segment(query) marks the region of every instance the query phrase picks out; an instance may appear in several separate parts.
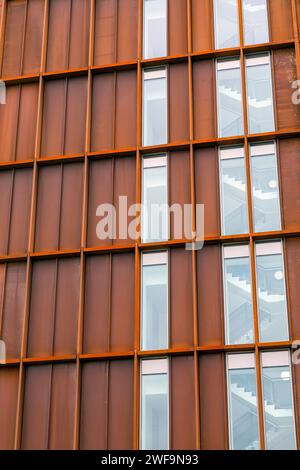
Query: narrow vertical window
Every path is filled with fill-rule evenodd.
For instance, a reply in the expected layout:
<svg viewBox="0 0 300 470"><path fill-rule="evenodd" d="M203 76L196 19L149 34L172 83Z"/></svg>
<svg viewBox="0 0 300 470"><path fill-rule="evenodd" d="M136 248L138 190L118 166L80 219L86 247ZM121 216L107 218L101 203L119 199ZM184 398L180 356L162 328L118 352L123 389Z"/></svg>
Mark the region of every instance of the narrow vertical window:
<svg viewBox="0 0 300 470"><path fill-rule="evenodd" d="M254 222L254 228L255 232L277 231L281 229L280 201L279 196L279 187L277 165L277 160L275 148L275 142L263 144L254 144L250 146L251 171L252 189L252 195Z"/></svg>
<svg viewBox="0 0 300 470"><path fill-rule="evenodd" d="M288 351L279 351L277 352L270 352L262 353L262 377L263 393L265 434L266 448L269 450L297 450L296 439L294 413L292 384L290 360L290 355Z"/></svg>
<svg viewBox="0 0 300 470"><path fill-rule="evenodd" d="M231 60L221 60L217 61L217 94L218 116L218 131L219 137L236 136L244 134L243 115L242 95L241 84L241 80L240 59L233 59Z"/></svg>
<svg viewBox="0 0 300 470"><path fill-rule="evenodd" d="M145 59L167 56L167 0L144 0L144 26L143 49L143 53L144 59Z"/></svg>
<svg viewBox="0 0 300 470"><path fill-rule="evenodd" d="M230 148L221 148L219 152L220 158L221 199L222 219L222 235L240 234L248 233L247 187L246 178L244 147L232 147Z"/></svg>
<svg viewBox="0 0 300 470"><path fill-rule="evenodd" d="M260 342L274 342L285 341L289 339L289 334L287 314L287 308L285 282L284 266L281 242L271 242L267 243L256 243L256 267L257 289L259 317Z"/></svg>
<svg viewBox="0 0 300 470"><path fill-rule="evenodd" d="M229 413L229 422L230 448L233 450L255 450L259 449L258 405L257 404L257 392L255 358L254 354L232 354L227 356L228 397Z"/></svg>
<svg viewBox="0 0 300 470"><path fill-rule="evenodd" d="M144 243L167 240L169 228L168 219L168 203L167 172L167 157L165 154L152 157L143 157L143 164L142 187L142 211L141 238Z"/></svg>
<svg viewBox="0 0 300 470"><path fill-rule="evenodd" d="M166 251L163 252L147 253L142 254L142 302L141 325L141 350L159 350L168 348L168 256Z"/></svg>
<svg viewBox="0 0 300 470"><path fill-rule="evenodd" d="M169 446L169 404L168 363L167 359L157 359L155 360L143 360L141 364L141 441L140 445L142 450L168 450Z"/></svg>
<svg viewBox="0 0 300 470"><path fill-rule="evenodd" d="M163 144L167 143L167 75L166 68L158 68L154 69L149 69L144 71L143 107L143 145L146 146Z"/></svg>
<svg viewBox="0 0 300 470"><path fill-rule="evenodd" d="M224 299L226 344L238 344L253 343L253 325L251 275L249 249L249 245L238 245L236 246L227 246L223 248L224 264L224 290L225 294Z"/></svg>
<svg viewBox="0 0 300 470"><path fill-rule="evenodd" d="M246 59L246 70L247 92L248 115L249 129L249 133L254 134L274 131L274 118L273 95L270 56L269 54L249 56Z"/></svg>
<svg viewBox="0 0 300 470"><path fill-rule="evenodd" d="M248 45L265 43L269 42L268 12L267 0L243 0L243 15L244 37L244 43Z"/></svg>
<svg viewBox="0 0 300 470"><path fill-rule="evenodd" d="M238 0L214 0L214 7L215 39L215 48L218 49L230 48L234 47L239 46L239 32L238 9Z"/></svg>

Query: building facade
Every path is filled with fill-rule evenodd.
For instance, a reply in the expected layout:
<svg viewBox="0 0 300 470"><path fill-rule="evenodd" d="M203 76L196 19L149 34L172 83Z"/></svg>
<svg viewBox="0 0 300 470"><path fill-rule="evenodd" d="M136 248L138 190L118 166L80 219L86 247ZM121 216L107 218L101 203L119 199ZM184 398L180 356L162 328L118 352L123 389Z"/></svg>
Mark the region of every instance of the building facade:
<svg viewBox="0 0 300 470"><path fill-rule="evenodd" d="M296 349L300 334L300 105L297 80L300 76L300 0L1 0L0 59L2 87L0 121L0 338L7 351L0 367L0 449L300 449L300 357ZM174 205L191 208L189 228L195 231L197 205L204 204L204 247L189 246L190 238L168 211ZM119 216L124 210L122 197L128 207L142 203L140 235L134 239L127 230L135 213L126 214L125 232ZM104 204L116 208L103 238ZM152 206L158 208L158 217L151 213Z"/></svg>

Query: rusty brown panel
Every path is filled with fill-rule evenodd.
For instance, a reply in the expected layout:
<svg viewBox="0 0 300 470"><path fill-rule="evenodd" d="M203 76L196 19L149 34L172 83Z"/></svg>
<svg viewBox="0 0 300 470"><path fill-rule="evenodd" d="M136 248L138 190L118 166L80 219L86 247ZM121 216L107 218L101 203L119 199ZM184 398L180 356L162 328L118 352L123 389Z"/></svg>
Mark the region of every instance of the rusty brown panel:
<svg viewBox="0 0 300 470"><path fill-rule="evenodd" d="M43 106L42 132L41 141L41 157L60 155L63 153L64 133L64 117L66 82L63 78L59 80L52 80L45 82Z"/></svg>
<svg viewBox="0 0 300 470"><path fill-rule="evenodd" d="M101 218L96 215L97 207L102 204L113 204L113 183L112 179L113 173L113 159L101 159L101 160L92 162L90 165L89 180L89 192L88 215L88 225L87 236L88 246L112 245L112 240L108 239L102 240L99 239L96 232L97 225Z"/></svg>
<svg viewBox="0 0 300 470"><path fill-rule="evenodd" d="M205 236L212 237L220 236L220 213L219 190L218 158L218 152L216 147L195 149L195 178L196 204L204 204L204 230Z"/></svg>
<svg viewBox="0 0 300 470"><path fill-rule="evenodd" d="M226 376L224 354L207 354L201 355L199 359L199 374L200 396L200 422L201 450L226 450L228 445L226 436L227 418L226 387Z"/></svg>
<svg viewBox="0 0 300 470"><path fill-rule="evenodd" d="M98 65L111 64L116 62L116 46L115 42L116 36L116 8L117 0L95 0L95 24L94 47L94 65Z"/></svg>
<svg viewBox="0 0 300 470"><path fill-rule="evenodd" d="M169 110L169 118L170 142L185 141L189 139L189 115L188 86L188 69L187 64L174 64L169 66L169 93L170 97Z"/></svg>
<svg viewBox="0 0 300 470"><path fill-rule="evenodd" d="M43 31L44 9L44 0L29 0L27 8L28 9L27 14L26 31L24 52L23 67L23 74L26 74L39 72L41 64L41 57L42 39Z"/></svg>
<svg viewBox="0 0 300 470"><path fill-rule="evenodd" d="M17 125L17 121L16 119L18 112L19 99L21 86L7 86L6 91L6 105L0 105L0 146L1 150L0 155L0 161L4 162L15 161L15 152Z"/></svg>
<svg viewBox="0 0 300 470"><path fill-rule="evenodd" d="M115 128L115 149L134 147L136 142L136 71L124 71L117 73L116 81L116 105Z"/></svg>
<svg viewBox="0 0 300 470"><path fill-rule="evenodd" d="M117 36L117 62L123 62L133 60L137 58L137 52L138 46L137 42L138 38L138 0L123 0L118 2L118 13Z"/></svg>
<svg viewBox="0 0 300 470"><path fill-rule="evenodd" d="M14 0L8 2L7 6L6 27L4 44L3 61L2 74L4 77L21 75L22 47L24 28L24 23L26 7L26 0Z"/></svg>
<svg viewBox="0 0 300 470"><path fill-rule="evenodd" d="M169 316L170 328L170 340L172 348L189 347L193 346L193 301L192 278L192 259L191 252L183 249L172 249L170 252L170 257L169 261L170 267L170 312Z"/></svg>
<svg viewBox="0 0 300 470"><path fill-rule="evenodd" d="M33 160L35 147L36 125L37 118L38 96L38 84L33 83L31 84L24 84L21 86L19 115L18 124L18 129L15 160L19 161L20 160Z"/></svg>
<svg viewBox="0 0 300 470"><path fill-rule="evenodd" d="M94 151L113 149L114 145L113 127L114 105L114 73L106 73L104 74L94 76L93 81L92 115L91 132L91 150Z"/></svg>
<svg viewBox="0 0 300 470"><path fill-rule="evenodd" d="M269 0L270 31L272 42L281 42L291 40L293 39L293 33L292 10L290 1L284 0Z"/></svg>
<svg viewBox="0 0 300 470"><path fill-rule="evenodd" d="M168 165L169 167L169 198L170 206L179 204L181 206L183 214L185 204L191 204L190 175L190 168L189 151L173 151L169 153ZM174 233L174 215L171 213L170 224L170 239L178 238L179 234ZM191 236L188 230L185 234L184 225L184 220L183 217L181 226L182 234L181 239L188 238Z"/></svg>
<svg viewBox="0 0 300 470"><path fill-rule="evenodd" d="M191 450L196 449L196 423L195 400L194 361L193 356L175 357L171 359L171 450Z"/></svg>
<svg viewBox="0 0 300 470"><path fill-rule="evenodd" d="M135 303L134 298L135 294L134 269L134 255L131 253L124 253L120 254L112 254L112 284L111 289L113 293L119 293L116 295L112 295L111 304L111 330L110 347L111 351L132 351L134 346L134 319Z"/></svg>
<svg viewBox="0 0 300 470"><path fill-rule="evenodd" d="M65 139L65 145L64 154L69 155L69 154L84 153L85 147L85 132L86 114L87 92L87 83L86 79L82 77L73 78L68 81L67 100L66 120Z"/></svg>
<svg viewBox="0 0 300 470"><path fill-rule="evenodd" d="M106 418L107 402L107 362L90 362L84 363L82 367L81 386L81 398L80 421L80 433L79 450L104 450L107 446L106 442L107 426Z"/></svg>
<svg viewBox="0 0 300 470"><path fill-rule="evenodd" d="M11 194L13 182L13 175L12 171L0 171L0 185L1 189L0 208L0 254L5 255L7 254L9 234L10 206Z"/></svg>
<svg viewBox="0 0 300 470"><path fill-rule="evenodd" d="M53 337L55 300L56 280L56 260L45 260L43 261L35 261L32 268L31 291L31 297L29 317L27 355L29 357L46 357L52 355L53 345Z"/></svg>
<svg viewBox="0 0 300 470"><path fill-rule="evenodd" d="M83 167L81 163L72 163L63 165L62 191L62 195L60 217L60 240L59 247L61 250L70 249L79 249L81 245L82 210L83 192Z"/></svg>
<svg viewBox="0 0 300 470"><path fill-rule="evenodd" d="M73 446L74 423L75 403L76 368L76 364L53 364L50 412L49 427L49 450L71 450Z"/></svg>
<svg viewBox="0 0 300 470"><path fill-rule="evenodd" d="M48 34L47 49L46 70L49 71L63 70L68 68L69 44L69 36L70 32L69 29L71 6L72 0L51 0L49 6Z"/></svg>
<svg viewBox="0 0 300 470"><path fill-rule="evenodd" d="M6 348L6 356L8 359L19 358L20 354L20 350L22 331L24 312L26 273L26 263L8 263L7 267L3 313L1 339L5 342Z"/></svg>
<svg viewBox="0 0 300 470"><path fill-rule="evenodd" d="M222 304L222 276L221 253L221 249L219 245L207 245L197 253L197 281L198 303L198 310L199 346L206 346L221 345L223 341Z"/></svg>
<svg viewBox="0 0 300 470"><path fill-rule="evenodd" d="M59 228L61 189L61 165L54 165L52 166L42 167L39 169L36 218L35 245L35 251L56 250L58 249Z"/></svg>
<svg viewBox="0 0 300 470"><path fill-rule="evenodd" d="M193 50L194 52L201 51L205 51L213 49L213 45L212 34L213 36L212 25L213 23L211 15L211 0L201 0L199 3L199 0L192 0L192 34Z"/></svg>
<svg viewBox="0 0 300 470"><path fill-rule="evenodd" d="M169 0L168 11L168 27L169 55L173 55L186 54L188 49L188 37L187 14L187 2L183 0Z"/></svg>
<svg viewBox="0 0 300 470"><path fill-rule="evenodd" d="M89 41L90 12L90 0L72 0L72 5L70 37L70 46L69 61L68 68L70 69L86 67L88 63Z"/></svg>
<svg viewBox="0 0 300 470"><path fill-rule="evenodd" d="M288 287L290 295L290 316L292 324L293 335L292 339L300 339L300 317L299 313L300 297L299 287L300 265L300 238L291 238L286 240L287 266Z"/></svg>
<svg viewBox="0 0 300 470"><path fill-rule="evenodd" d="M55 356L59 356L76 353L77 327L78 318L79 302L80 272L80 262L79 258L71 258L69 259L59 259L58 264L57 283L55 313L55 319L54 342L53 352Z"/></svg>
<svg viewBox="0 0 300 470"><path fill-rule="evenodd" d="M299 155L300 141L299 137L294 139L285 139L279 140L279 158L281 182L282 203L284 223L284 228L287 230L299 230L300 226L300 187L299 183L300 179L300 162Z"/></svg>
<svg viewBox="0 0 300 470"><path fill-rule="evenodd" d="M14 437L15 429L16 411L17 403L18 381L18 368L9 367L9 368L0 368L0 420L1 424L0 429L0 450L12 450L14 447Z"/></svg>
<svg viewBox="0 0 300 470"><path fill-rule="evenodd" d="M114 205L116 209L116 238L113 242L113 244L120 245L125 245L129 243L134 243L134 241L127 236L128 230L128 224L134 219L130 217L127 218L127 224L124 228L124 234L120 233L119 219L120 215L120 203L123 205L119 198L125 196L127 201L127 207L129 207L136 202L135 192L136 166L136 162L135 157L122 157L120 158L115 158L114 165ZM127 211L126 209L125 217L127 216ZM126 221L126 217L124 221Z"/></svg>
<svg viewBox="0 0 300 470"><path fill-rule="evenodd" d="M10 227L9 248L9 254L26 254L28 247L28 237L31 205L32 183L32 169L21 169L19 170L15 170L12 202Z"/></svg>
<svg viewBox="0 0 300 470"><path fill-rule="evenodd" d="M83 351L90 354L104 352L108 352L109 348L108 340L109 324L110 294L110 254L87 257L86 262L85 287L84 321L83 344Z"/></svg>
<svg viewBox="0 0 300 470"><path fill-rule="evenodd" d="M295 54L293 49L282 49L273 51L274 57L274 69L275 89L275 93L277 105L278 123L279 130L291 128L300 128L300 107L292 102L292 95L293 91L292 86L293 82L297 79L296 65L295 58Z"/></svg>
<svg viewBox="0 0 300 470"><path fill-rule="evenodd" d="M216 111L214 101L215 92L214 77L215 72L213 60L204 60L200 61L193 62L193 83L194 105L194 129L195 139L207 139L216 137L215 122L215 115Z"/></svg>
<svg viewBox="0 0 300 470"><path fill-rule="evenodd" d="M6 264L2 263L0 265L0 305L4 304L3 303L4 298L5 294L5 284L6 268Z"/></svg>
<svg viewBox="0 0 300 470"><path fill-rule="evenodd" d="M108 420L109 424L108 429L108 450L131 450L133 441L133 361L121 361L117 360L110 363L109 386L108 415Z"/></svg>
<svg viewBox="0 0 300 470"><path fill-rule="evenodd" d="M50 405L51 383L51 379L52 365L35 365L26 368L24 393L23 412L21 448L24 450L46 450L48 447L49 409Z"/></svg>

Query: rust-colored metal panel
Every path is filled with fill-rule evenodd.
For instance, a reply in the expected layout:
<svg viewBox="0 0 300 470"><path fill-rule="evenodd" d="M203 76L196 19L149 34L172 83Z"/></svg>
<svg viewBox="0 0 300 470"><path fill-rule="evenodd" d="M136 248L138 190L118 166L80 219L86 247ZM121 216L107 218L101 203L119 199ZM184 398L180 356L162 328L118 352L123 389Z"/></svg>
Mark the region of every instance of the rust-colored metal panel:
<svg viewBox="0 0 300 470"><path fill-rule="evenodd" d="M123 0L118 2L117 9L118 7L117 39L117 62L123 62L137 59L138 42L137 44L138 34L138 0Z"/></svg>
<svg viewBox="0 0 300 470"><path fill-rule="evenodd" d="M27 3L27 13L26 30L24 51L23 66L23 74L26 74L39 72L41 65L41 60L42 38L43 32L44 10L44 0L29 0Z"/></svg>
<svg viewBox="0 0 300 470"><path fill-rule="evenodd" d="M218 156L218 152L216 147L195 149L195 178L196 204L204 204L204 232L206 237L215 237L220 235L220 217L219 194Z"/></svg>
<svg viewBox="0 0 300 470"><path fill-rule="evenodd" d="M169 81L170 87L169 92L170 96L169 105L169 116L170 142L185 141L189 140L189 103L187 89L188 91L188 68L186 64L174 64L169 66Z"/></svg>
<svg viewBox="0 0 300 470"><path fill-rule="evenodd" d="M71 258L69 259L60 259L58 262L56 295L55 314L54 341L53 352L55 356L62 356L68 354L76 354L78 313L79 307L80 268L80 262L79 258Z"/></svg>
<svg viewBox="0 0 300 470"><path fill-rule="evenodd" d="M295 58L295 54L293 49L281 49L273 51L274 59L274 67L275 89L276 100L277 104L278 124L279 129L299 128L300 124L300 109L299 105L295 105L292 100L292 95L293 91L292 86L293 82L297 79L296 65Z"/></svg>
<svg viewBox="0 0 300 470"><path fill-rule="evenodd" d="M17 136L15 160L19 161L22 160L33 160L35 147L36 125L37 118L38 96L38 85L34 83L29 84L24 84L21 86L20 93Z"/></svg>
<svg viewBox="0 0 300 470"><path fill-rule="evenodd" d="M201 51L207 51L213 49L213 36L212 25L211 4L211 0L191 0L192 10L192 32L193 50L194 52Z"/></svg>
<svg viewBox="0 0 300 470"><path fill-rule="evenodd" d="M123 148L134 147L136 142L136 71L123 71L116 74L116 87L115 96L116 104L115 127L115 143L114 147L117 149Z"/></svg>
<svg viewBox="0 0 300 470"><path fill-rule="evenodd" d="M194 134L196 140L213 138L216 136L215 123L215 87L214 80L215 72L213 60L203 60L193 62L193 81L194 103Z"/></svg>
<svg viewBox="0 0 300 470"><path fill-rule="evenodd" d="M22 430L21 448L24 450L46 450L48 447L49 413L51 389L51 385L52 365L35 365L26 368L24 394Z"/></svg>
<svg viewBox="0 0 300 470"><path fill-rule="evenodd" d="M95 0L95 25L94 48L94 64L96 65L111 64L116 62L116 32L117 0Z"/></svg>
<svg viewBox="0 0 300 470"><path fill-rule="evenodd" d="M290 238L286 240L286 246L287 260L286 258L287 268L288 286L290 297L290 316L292 324L293 339L299 340L300 336L300 317L299 313L300 297L299 287L300 265L300 238Z"/></svg>
<svg viewBox="0 0 300 470"><path fill-rule="evenodd" d="M114 73L107 73L103 74L97 75L93 78L92 118L91 131L91 151L96 151L113 149L114 145L113 125L114 107Z"/></svg>
<svg viewBox="0 0 300 470"><path fill-rule="evenodd" d="M170 313L169 317L170 325L171 346L174 348L185 347L191 347L193 344L193 301L192 278L192 259L191 252L187 251L183 248L178 249L172 249L170 252L170 258L169 262L170 266L170 305L169 309Z"/></svg>
<svg viewBox="0 0 300 470"><path fill-rule="evenodd" d="M90 10L90 0L72 0L71 18L70 25L70 31L69 33L70 37L69 60L68 68L70 69L86 67L88 63L89 43Z"/></svg>
<svg viewBox="0 0 300 470"><path fill-rule="evenodd" d="M31 291L31 297L29 317L27 353L27 357L43 357L52 356L53 348L53 335L55 312L56 282L56 260L34 261L32 268Z"/></svg>
<svg viewBox="0 0 300 470"><path fill-rule="evenodd" d="M83 364L81 382L81 399L80 422L80 439L79 446L80 450L103 450L107 448L107 413L108 375L108 364L106 360L102 362L88 362Z"/></svg>
<svg viewBox="0 0 300 470"><path fill-rule="evenodd" d="M10 230L9 245L8 254L23 254L27 252L28 246L28 237L30 216L32 185L32 169L21 169L15 171L11 209Z"/></svg>
<svg viewBox="0 0 300 470"><path fill-rule="evenodd" d="M169 35L168 39L169 45L169 55L175 55L186 54L188 49L188 45L187 8L187 2L184 0L168 0L168 31Z"/></svg>
<svg viewBox="0 0 300 470"><path fill-rule="evenodd" d="M71 154L84 153L85 147L85 131L86 115L87 93L87 80L83 77L76 78L73 78L68 81L67 96L66 122L65 135L64 154L67 155Z"/></svg>
<svg viewBox="0 0 300 470"><path fill-rule="evenodd" d="M133 445L133 361L126 360L126 361L117 360L110 363L109 384L108 418L109 425L108 428L108 449L113 450L131 450Z"/></svg>
<svg viewBox="0 0 300 470"><path fill-rule="evenodd" d="M0 450L12 450L14 446L15 423L16 419L17 395L18 389L18 368L9 367L9 368L0 368L0 420L1 424L0 429Z"/></svg>
<svg viewBox="0 0 300 470"><path fill-rule="evenodd" d="M13 188L13 175L12 171L0 171L0 185L1 189L0 208L0 254L6 255L8 250L9 234L9 225L10 215L11 195Z"/></svg>
<svg viewBox="0 0 300 470"><path fill-rule="evenodd" d="M279 140L278 147L279 145L279 158L281 182L281 190L284 227L287 230L299 230L300 226L300 160L299 156L300 140L298 137L293 139L285 139Z"/></svg>
<svg viewBox="0 0 300 470"><path fill-rule="evenodd" d="M291 4L290 0L269 0L269 14L270 22L271 38L273 42L281 42L291 40L293 39L293 30L292 13Z"/></svg>
<svg viewBox="0 0 300 470"><path fill-rule="evenodd" d="M225 362L223 354L211 354L202 354L199 359L199 374L200 396L200 422L201 450L225 450L228 448L227 439L227 414L226 391Z"/></svg>
<svg viewBox="0 0 300 470"><path fill-rule="evenodd" d="M110 325L111 329L110 346L111 351L132 351L134 346L134 318L135 306L134 297L135 293L134 274L134 255L131 253L125 253L121 254L112 254L112 272L111 289L113 293L118 292L118 295L112 295L111 304L111 321Z"/></svg>
<svg viewBox="0 0 300 470"><path fill-rule="evenodd" d="M26 6L26 0L15 0L7 2L6 26L3 59L2 76L16 76L21 74L22 48L24 29L24 25Z"/></svg>
<svg viewBox="0 0 300 470"><path fill-rule="evenodd" d="M179 204L182 209L182 215L185 204L191 204L190 172L190 160L188 151L172 151L169 155L168 163L169 169L169 197L170 207L174 204ZM170 227L170 238L174 239L175 235L174 228L174 216L171 214ZM182 239L190 237L189 232L185 233L184 226L184 219L182 219L181 230L182 228Z"/></svg>
<svg viewBox="0 0 300 470"><path fill-rule="evenodd" d="M83 166L79 163L63 164L62 186L60 220L60 240L59 247L61 250L70 249L79 249L81 245L82 210L83 188Z"/></svg>
<svg viewBox="0 0 300 470"><path fill-rule="evenodd" d="M98 256L91 256L87 258L86 263L85 288L84 321L83 346L83 352L91 354L109 351L109 331L110 291L110 254Z"/></svg>
<svg viewBox="0 0 300 470"><path fill-rule="evenodd" d="M6 355L7 359L14 359L19 358L24 314L25 291L26 279L26 263L9 263L7 266L3 310L1 338L5 343L6 347Z"/></svg>
<svg viewBox="0 0 300 470"><path fill-rule="evenodd" d="M176 450L191 450L196 449L196 433L195 396L194 365L194 360L193 356L183 356L181 357L173 357L171 360L171 442L171 449Z"/></svg>
<svg viewBox="0 0 300 470"><path fill-rule="evenodd" d="M74 428L75 398L76 372L75 364L54 364L52 372L52 380L50 414L49 427L49 450L70 450L73 448Z"/></svg>
<svg viewBox="0 0 300 470"><path fill-rule="evenodd" d="M0 143L1 147L0 158L2 162L15 161L15 148L17 137L16 135L17 129L16 117L18 113L18 109L20 96L20 86L8 86L6 89L6 105L0 105Z"/></svg>
<svg viewBox="0 0 300 470"><path fill-rule="evenodd" d="M44 83L43 113L41 143L41 157L63 155L64 137L64 122L65 118L64 113L65 105L66 79L61 79L59 80L51 80Z"/></svg>
<svg viewBox="0 0 300 470"><path fill-rule="evenodd" d="M48 39L47 56L46 67L47 71L62 70L68 68L69 46L70 33L69 29L72 0L51 0L50 2L48 28Z"/></svg>
<svg viewBox="0 0 300 470"><path fill-rule="evenodd" d="M207 245L197 253L197 281L198 303L198 325L199 345L204 346L221 345L223 341L222 303L222 276L221 253L221 249L219 245Z"/></svg>

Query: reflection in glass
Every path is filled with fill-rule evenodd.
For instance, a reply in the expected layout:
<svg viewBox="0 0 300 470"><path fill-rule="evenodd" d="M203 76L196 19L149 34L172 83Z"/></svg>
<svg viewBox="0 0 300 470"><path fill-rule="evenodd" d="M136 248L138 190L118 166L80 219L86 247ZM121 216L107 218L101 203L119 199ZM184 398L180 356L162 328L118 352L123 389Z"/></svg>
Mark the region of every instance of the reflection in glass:
<svg viewBox="0 0 300 470"><path fill-rule="evenodd" d="M155 72L149 72L151 75L151 79L145 71L144 78L144 88L143 111L143 145L146 146L163 144L167 143L167 83L165 70L158 70Z"/></svg>
<svg viewBox="0 0 300 470"><path fill-rule="evenodd" d="M144 59L166 56L167 54L167 38L166 33L167 29L167 25L166 10L167 12L166 0L144 0Z"/></svg>
<svg viewBox="0 0 300 470"><path fill-rule="evenodd" d="M142 201L143 205L142 218L142 239L144 243L167 240L168 238L168 209L167 204L168 200L167 189L167 166L159 166L161 167L147 168L143 168L143 190Z"/></svg>
<svg viewBox="0 0 300 470"><path fill-rule="evenodd" d="M215 48L218 49L229 48L239 46L238 7L238 0L214 0L215 31Z"/></svg>
<svg viewBox="0 0 300 470"><path fill-rule="evenodd" d="M243 0L243 10L244 32L244 42L246 45L266 43L269 42L268 19L267 4L267 0Z"/></svg>

